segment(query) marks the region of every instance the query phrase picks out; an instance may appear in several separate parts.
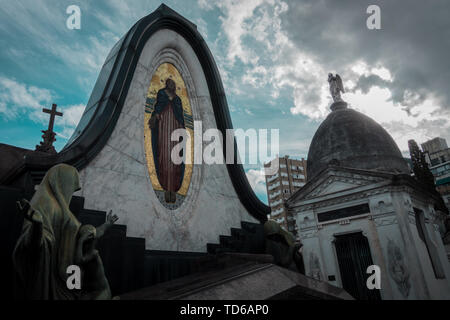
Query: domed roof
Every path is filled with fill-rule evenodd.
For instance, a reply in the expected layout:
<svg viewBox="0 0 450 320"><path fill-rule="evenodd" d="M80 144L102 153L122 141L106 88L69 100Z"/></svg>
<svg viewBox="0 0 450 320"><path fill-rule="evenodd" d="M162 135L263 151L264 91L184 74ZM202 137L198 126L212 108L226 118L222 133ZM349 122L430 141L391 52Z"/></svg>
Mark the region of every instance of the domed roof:
<svg viewBox="0 0 450 320"><path fill-rule="evenodd" d="M307 163L307 179L310 180L327 167L328 163L346 167L379 171L393 173L402 173L409 174L409 169L398 147L390 135L377 122L365 115L347 107L345 102L334 103L331 107L332 111L318 128L313 138L309 149Z"/></svg>

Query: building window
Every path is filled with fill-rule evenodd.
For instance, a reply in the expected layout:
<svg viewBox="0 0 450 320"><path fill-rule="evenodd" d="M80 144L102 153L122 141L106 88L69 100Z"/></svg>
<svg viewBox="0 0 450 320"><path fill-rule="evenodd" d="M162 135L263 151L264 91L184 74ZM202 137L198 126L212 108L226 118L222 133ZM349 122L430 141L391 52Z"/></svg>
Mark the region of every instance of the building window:
<svg viewBox="0 0 450 320"><path fill-rule="evenodd" d="M439 159L437 158L433 158L435 159L431 159L431 165L434 166L439 164Z"/></svg>

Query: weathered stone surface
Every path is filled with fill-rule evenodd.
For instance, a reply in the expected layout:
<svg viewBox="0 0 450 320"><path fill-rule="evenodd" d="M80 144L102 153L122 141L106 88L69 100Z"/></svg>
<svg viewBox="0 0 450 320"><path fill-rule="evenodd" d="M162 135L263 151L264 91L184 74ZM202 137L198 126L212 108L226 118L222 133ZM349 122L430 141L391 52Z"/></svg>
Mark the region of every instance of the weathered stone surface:
<svg viewBox="0 0 450 320"><path fill-rule="evenodd" d="M121 300L136 299L142 300L153 299L204 300L249 300L284 299L353 299L350 295L342 289L275 265L270 262L272 256L262 255L242 255L230 254L226 257L230 259L224 269L219 269L204 273L199 273L120 296Z"/></svg>

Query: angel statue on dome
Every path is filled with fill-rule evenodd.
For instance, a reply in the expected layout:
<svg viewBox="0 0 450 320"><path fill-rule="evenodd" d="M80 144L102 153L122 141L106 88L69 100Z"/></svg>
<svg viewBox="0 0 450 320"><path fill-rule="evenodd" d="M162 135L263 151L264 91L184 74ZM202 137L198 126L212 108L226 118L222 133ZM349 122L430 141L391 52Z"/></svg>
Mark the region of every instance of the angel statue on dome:
<svg viewBox="0 0 450 320"><path fill-rule="evenodd" d="M332 96L334 102L341 102L343 101L341 97L340 92L345 93L341 77L337 74L334 77L332 73L328 73L328 80L330 87L330 92Z"/></svg>

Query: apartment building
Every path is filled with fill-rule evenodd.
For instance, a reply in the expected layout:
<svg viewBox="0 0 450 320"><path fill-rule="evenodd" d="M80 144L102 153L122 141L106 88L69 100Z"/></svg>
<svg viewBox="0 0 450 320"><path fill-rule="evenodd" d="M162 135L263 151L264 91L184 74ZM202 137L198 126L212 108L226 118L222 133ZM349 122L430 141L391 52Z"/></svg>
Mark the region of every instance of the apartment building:
<svg viewBox="0 0 450 320"><path fill-rule="evenodd" d="M421 144L423 152L425 153L427 162L429 163L429 167L435 179L435 184L438 191L442 196L447 207L450 211L450 148L448 148L446 140L438 137L425 142L426 143Z"/></svg>
<svg viewBox="0 0 450 320"><path fill-rule="evenodd" d="M266 175L265 175L269 206L271 207L271 211L270 218L278 222L287 230L297 236L294 219L285 209L284 203L292 194L306 183L306 161L303 157L301 160L291 159L287 156L277 158L266 164L265 167ZM274 161L278 161L279 163L277 172L269 176L268 168L272 166Z"/></svg>

